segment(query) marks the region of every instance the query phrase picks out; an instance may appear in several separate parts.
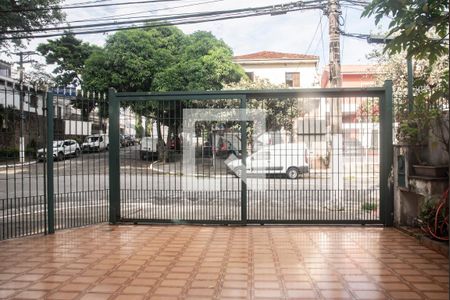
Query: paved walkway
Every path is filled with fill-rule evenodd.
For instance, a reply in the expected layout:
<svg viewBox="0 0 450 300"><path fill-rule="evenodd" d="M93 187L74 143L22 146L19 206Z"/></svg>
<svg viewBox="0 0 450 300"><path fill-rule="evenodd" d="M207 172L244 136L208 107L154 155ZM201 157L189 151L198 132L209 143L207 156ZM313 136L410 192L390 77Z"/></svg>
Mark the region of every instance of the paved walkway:
<svg viewBox="0 0 450 300"><path fill-rule="evenodd" d="M160 299L392 299L448 299L448 260L441 255L418 244L416 240L394 229L367 227L250 226L246 227L181 226L119 226L100 225L63 231L50 236L43 236L0 242L0 299L6 299Z"/></svg>

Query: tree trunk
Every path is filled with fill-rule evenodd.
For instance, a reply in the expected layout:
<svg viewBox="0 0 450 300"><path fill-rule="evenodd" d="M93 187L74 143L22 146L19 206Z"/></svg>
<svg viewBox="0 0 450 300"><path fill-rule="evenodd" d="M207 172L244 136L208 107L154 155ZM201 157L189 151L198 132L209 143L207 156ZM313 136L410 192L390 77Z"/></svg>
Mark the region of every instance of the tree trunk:
<svg viewBox="0 0 450 300"><path fill-rule="evenodd" d="M158 159L160 161L166 162L167 160L167 155L166 146L164 142L161 130L161 123L158 118L157 121L157 135L158 141L157 143Z"/></svg>

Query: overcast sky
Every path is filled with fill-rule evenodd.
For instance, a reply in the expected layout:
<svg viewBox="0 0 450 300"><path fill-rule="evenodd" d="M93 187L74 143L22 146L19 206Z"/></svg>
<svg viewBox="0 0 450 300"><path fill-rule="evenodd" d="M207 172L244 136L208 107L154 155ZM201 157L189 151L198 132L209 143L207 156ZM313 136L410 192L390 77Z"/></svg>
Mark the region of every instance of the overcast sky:
<svg viewBox="0 0 450 300"><path fill-rule="evenodd" d="M198 24L178 26L186 33L191 33L198 30L210 31L217 37L225 41L233 50L235 55L245 54L264 50L319 55L321 68L328 60L328 20L321 10L311 10L288 13L284 15L255 17ZM127 14L131 16L152 16L193 12L243 8L285 3L289 3L291 1L259 0L184 0L165 3L150 3L135 5L102 7L67 10L67 21L72 21L105 17ZM350 8L342 7L343 26L341 27L344 31L352 33L379 33L387 28L376 27L373 19L360 19L361 7ZM365 41L343 36L341 42L342 64L363 64L368 63L366 56L374 48ZM103 45L107 36L114 33L81 35L78 37L88 42ZM28 49L32 50L46 39L38 39L30 42ZM126 2L123 0L95 0L101 3ZM81 1L65 0L66 4L79 4ZM170 7L185 6L181 8L172 8ZM81 3L93 2L89 0Z"/></svg>

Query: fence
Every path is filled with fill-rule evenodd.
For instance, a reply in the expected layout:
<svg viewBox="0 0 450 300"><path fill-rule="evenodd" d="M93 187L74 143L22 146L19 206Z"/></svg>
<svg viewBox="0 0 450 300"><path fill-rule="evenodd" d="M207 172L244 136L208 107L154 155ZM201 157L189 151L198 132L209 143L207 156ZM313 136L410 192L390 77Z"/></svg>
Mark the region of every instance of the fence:
<svg viewBox="0 0 450 300"><path fill-rule="evenodd" d="M80 94L50 93L27 90L21 93L12 86L4 86L0 96L0 240L109 221L219 223L377 223L390 224L391 199L387 185L391 156L390 127L390 90L381 88L344 90L340 89L319 90L241 91L155 94L141 93ZM286 161L298 160L289 167Z"/></svg>
<svg viewBox="0 0 450 300"><path fill-rule="evenodd" d="M21 93L16 87L6 85L1 88L0 103L0 223L0 239L5 239L47 232L56 229L69 228L107 221L108 205L108 165L107 148L94 152L83 151L83 145L87 137L95 133L91 128L96 128L99 133L101 129L106 130L105 123L106 117L103 112L107 111L107 103L104 95L96 94L77 95L56 93L49 93L27 89ZM46 153L54 154L47 159Z"/></svg>
<svg viewBox="0 0 450 300"><path fill-rule="evenodd" d="M110 126L111 154L110 159L111 221L135 222L238 223L321 223L339 224L360 223L382 223L388 225L392 222L392 201L387 183L392 157L392 116L390 86L385 89L332 89L261 91L235 91L192 93L110 93ZM152 122L152 136L141 147L141 152L132 150L125 161L119 156L119 108L122 103L134 105L146 119ZM259 131L256 124L263 125L264 129ZM112 176L120 171L121 176Z"/></svg>

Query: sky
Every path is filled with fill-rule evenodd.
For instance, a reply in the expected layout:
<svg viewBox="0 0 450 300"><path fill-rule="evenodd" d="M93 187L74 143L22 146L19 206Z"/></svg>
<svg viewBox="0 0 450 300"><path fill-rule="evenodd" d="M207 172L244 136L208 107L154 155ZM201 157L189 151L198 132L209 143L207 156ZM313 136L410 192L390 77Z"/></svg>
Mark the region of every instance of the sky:
<svg viewBox="0 0 450 300"><path fill-rule="evenodd" d="M184 33L190 33L200 30L209 31L229 45L236 56L261 51L274 51L317 55L320 59L319 68L323 68L328 61L328 20L321 10L296 11L281 15L255 17L178 26ZM292 1L258 0L182 0L163 3L151 3L132 5L77 9L67 10L67 22L104 17L108 21L112 15L133 14L132 16L153 16L194 12L254 7L287 3ZM362 7L351 8L342 6L342 30L351 33L361 33L366 34L383 32L386 28L376 26L373 19L361 18ZM366 57L375 46L369 44L364 40L348 37L341 37L341 64L363 64L370 63ZM82 40L102 46L107 37L113 33L78 35ZM71 5L89 2L111 3L126 2L123 0L92 0L88 1L66 0L64 4ZM34 50L38 44L46 41L46 39L35 39L30 42L27 49ZM171 8L183 6L179 8Z"/></svg>

